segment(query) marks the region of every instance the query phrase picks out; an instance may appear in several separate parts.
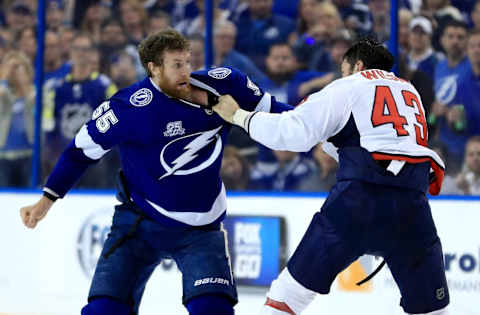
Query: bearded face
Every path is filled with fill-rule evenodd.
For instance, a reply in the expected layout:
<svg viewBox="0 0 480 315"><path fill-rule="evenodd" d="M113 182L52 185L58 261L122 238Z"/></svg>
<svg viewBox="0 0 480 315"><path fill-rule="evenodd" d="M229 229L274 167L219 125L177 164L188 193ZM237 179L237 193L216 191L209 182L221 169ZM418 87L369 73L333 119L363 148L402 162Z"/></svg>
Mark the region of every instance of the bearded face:
<svg viewBox="0 0 480 315"><path fill-rule="evenodd" d="M153 65L151 69L153 79L163 92L172 97L186 99L190 99L191 93L191 87L189 83L189 79L191 71L190 58L190 51L176 51L165 51L163 56L162 65Z"/></svg>

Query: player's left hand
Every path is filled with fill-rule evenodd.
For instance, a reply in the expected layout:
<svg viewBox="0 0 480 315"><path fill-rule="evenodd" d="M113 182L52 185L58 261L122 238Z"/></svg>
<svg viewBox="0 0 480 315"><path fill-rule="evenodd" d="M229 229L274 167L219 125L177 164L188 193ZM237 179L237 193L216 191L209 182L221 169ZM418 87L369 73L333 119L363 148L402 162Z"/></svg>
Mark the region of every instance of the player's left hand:
<svg viewBox="0 0 480 315"><path fill-rule="evenodd" d="M213 110L221 117L226 121L230 123L233 123L233 117L236 111L240 108L237 102L229 95L223 95L219 97L219 101L217 105L213 106Z"/></svg>

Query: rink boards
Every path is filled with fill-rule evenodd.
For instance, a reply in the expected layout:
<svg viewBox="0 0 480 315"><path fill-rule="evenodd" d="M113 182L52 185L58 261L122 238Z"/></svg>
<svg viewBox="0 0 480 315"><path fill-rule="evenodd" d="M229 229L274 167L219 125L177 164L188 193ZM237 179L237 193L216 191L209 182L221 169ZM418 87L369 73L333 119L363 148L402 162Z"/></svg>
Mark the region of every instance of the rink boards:
<svg viewBox="0 0 480 315"><path fill-rule="evenodd" d="M1 251L0 268L0 314L60 314L64 315L77 314L86 301L91 276L109 226L116 201L112 193L73 193L57 202L44 221L34 230L28 230L22 225L19 215L19 207L37 201L40 192L26 192L0 191L0 247ZM236 216L228 228L233 235L230 246L236 263L236 272L242 276L245 284L239 287L239 303L236 307L236 315L254 315L264 301L265 285L283 263L282 258L288 258L300 240L313 214L318 211L326 195L268 194L230 194L228 198L229 213ZM444 198L431 199L432 211L443 246L446 264L446 272L450 287L452 315L480 315L480 309L480 215L480 198ZM328 296L318 296L304 314L402 314L399 304L399 293L386 267L365 286L357 287L354 283L373 270L381 261L365 255L337 278ZM181 276L173 262L165 260L157 269L147 286L140 315L167 314L187 314L181 303ZM264 218L284 218L284 226L278 229Z"/></svg>

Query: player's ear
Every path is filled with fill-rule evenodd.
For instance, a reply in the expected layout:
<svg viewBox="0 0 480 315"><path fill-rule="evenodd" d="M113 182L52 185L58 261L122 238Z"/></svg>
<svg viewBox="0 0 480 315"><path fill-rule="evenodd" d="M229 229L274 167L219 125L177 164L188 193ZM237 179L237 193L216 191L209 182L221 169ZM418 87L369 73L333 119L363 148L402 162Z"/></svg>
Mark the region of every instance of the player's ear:
<svg viewBox="0 0 480 315"><path fill-rule="evenodd" d="M357 60L354 66L353 73L355 73L361 71L366 70L366 68L362 60Z"/></svg>
<svg viewBox="0 0 480 315"><path fill-rule="evenodd" d="M147 66L149 70L153 75L153 76L157 76L159 74L160 68L161 67L154 65L156 64L152 62L148 62Z"/></svg>

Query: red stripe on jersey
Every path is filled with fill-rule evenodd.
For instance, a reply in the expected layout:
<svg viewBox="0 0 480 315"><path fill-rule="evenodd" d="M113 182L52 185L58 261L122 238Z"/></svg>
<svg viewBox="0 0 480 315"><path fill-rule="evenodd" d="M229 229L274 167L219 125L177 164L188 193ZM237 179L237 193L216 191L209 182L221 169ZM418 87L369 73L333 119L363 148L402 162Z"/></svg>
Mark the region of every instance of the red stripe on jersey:
<svg viewBox="0 0 480 315"><path fill-rule="evenodd" d="M296 315L287 304L283 302L279 302L271 299L267 297L267 301L266 301L265 305L273 308L291 315Z"/></svg>
<svg viewBox="0 0 480 315"><path fill-rule="evenodd" d="M433 158L429 157L417 157L402 155L391 154L385 153L371 153L373 159L378 160L401 160L405 161L409 163L416 164L425 162L429 162L435 174L435 178L430 184L429 189L429 193L433 195L439 195L443 181L445 175L444 170Z"/></svg>

